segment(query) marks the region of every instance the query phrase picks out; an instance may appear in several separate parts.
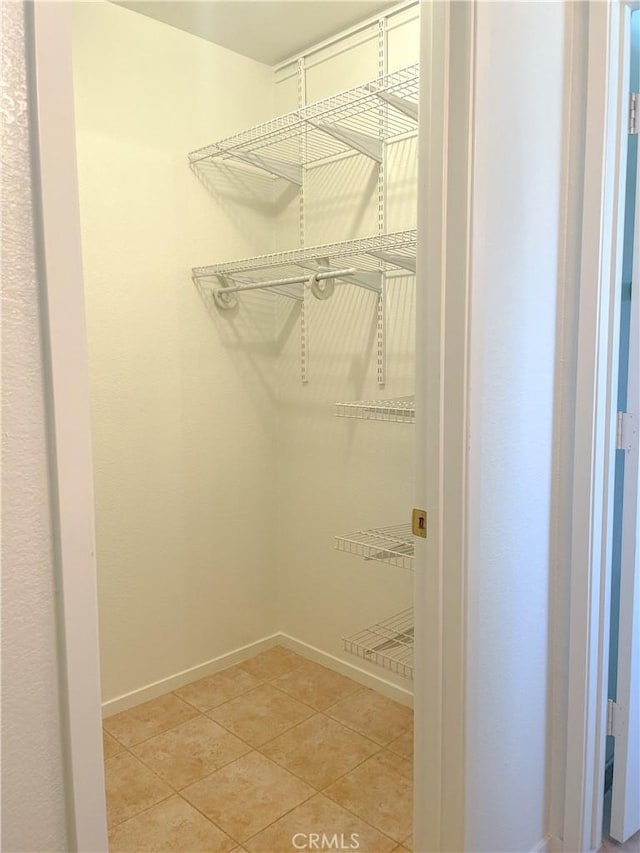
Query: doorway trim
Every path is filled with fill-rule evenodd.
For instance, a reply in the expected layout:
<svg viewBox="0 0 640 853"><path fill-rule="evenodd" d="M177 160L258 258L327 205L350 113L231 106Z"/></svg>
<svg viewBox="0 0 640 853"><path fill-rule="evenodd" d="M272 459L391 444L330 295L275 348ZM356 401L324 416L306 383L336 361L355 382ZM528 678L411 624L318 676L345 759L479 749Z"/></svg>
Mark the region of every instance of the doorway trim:
<svg viewBox="0 0 640 853"><path fill-rule="evenodd" d="M66 770L67 828L71 850L108 851L102 736L92 449L79 204L75 136L71 29L73 4L37 2L26 5L29 26L27 44L32 155L38 249L38 267L46 327L43 358L48 371L48 410L52 500L55 537L60 648Z"/></svg>
<svg viewBox="0 0 640 853"><path fill-rule="evenodd" d="M417 848L428 838L426 849L461 849L464 826L464 668L464 544L459 537L459 523L466 499L464 471L466 376L466 314L447 309L447 318L461 326L457 335L439 321L447 305L466 305L468 256L460 251L460 233L469 233L470 153L474 1L459 3L422 3L422 14L429 19L421 33L432 46L429 97L445 111L445 122L420 140L421 195L429 200L428 217L421 222L432 248L451 235L446 253L423 254L424 277L430 281L428 296L433 337L421 332L422 361L416 393L422 425L434 424L437 440L421 447L420 465L434 459L441 476L427 480L425 467L419 479L418 496L430 507L433 535L417 556L421 578L415 613L422 643L416 660L417 755L426 757L416 761ZM72 4L34 0L30 45L35 149L33 170L39 179L39 224L41 232L41 273L48 324L45 358L50 370L51 441L53 461L52 488L56 498L57 558L63 694L66 718L67 795L70 851L108 851L102 743L94 506L88 366L75 136L72 55ZM443 552L455 541L445 577ZM456 211L447 206L447 195L458 192ZM442 485L445 468L449 478L446 504ZM459 678L443 680L443 671L458 671ZM426 758L433 745L438 771ZM459 96L469 103L469 111L459 111ZM446 360L441 350L446 337L451 346ZM459 620L443 619L444 608ZM444 378L452 379L444 395Z"/></svg>
<svg viewBox="0 0 640 853"><path fill-rule="evenodd" d="M566 852L597 850L601 843L605 760L608 647L616 425L619 328L620 308L616 286L621 274L627 137L625 120L628 109L628 70L630 14L637 2L618 0L612 3L589 2L588 25L588 65L578 327L575 426L574 430L569 618L569 676L567 714L564 723L567 740L562 846Z"/></svg>
<svg viewBox="0 0 640 853"><path fill-rule="evenodd" d="M415 730L415 755L429 756L429 761L416 762L414 773L414 850L465 850L465 663L467 554L464 534L467 498L467 427L469 308L474 109L475 35L476 0L453 3L422 3L422 35L420 111L444 119L431 125L420 146L418 202L418 247L416 297L416 353L416 506L428 509L428 538L415 540L416 650L414 688Z"/></svg>

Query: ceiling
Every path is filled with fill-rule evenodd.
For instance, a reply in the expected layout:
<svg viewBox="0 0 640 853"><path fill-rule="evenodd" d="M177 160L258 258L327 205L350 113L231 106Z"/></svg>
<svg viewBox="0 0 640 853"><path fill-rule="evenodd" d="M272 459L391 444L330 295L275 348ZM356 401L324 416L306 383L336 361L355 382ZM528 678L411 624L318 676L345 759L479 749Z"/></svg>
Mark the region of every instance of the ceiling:
<svg viewBox="0 0 640 853"><path fill-rule="evenodd" d="M265 64L274 65L299 53L334 34L380 12L395 4L386 0L196 0L113 0L120 5L210 41Z"/></svg>

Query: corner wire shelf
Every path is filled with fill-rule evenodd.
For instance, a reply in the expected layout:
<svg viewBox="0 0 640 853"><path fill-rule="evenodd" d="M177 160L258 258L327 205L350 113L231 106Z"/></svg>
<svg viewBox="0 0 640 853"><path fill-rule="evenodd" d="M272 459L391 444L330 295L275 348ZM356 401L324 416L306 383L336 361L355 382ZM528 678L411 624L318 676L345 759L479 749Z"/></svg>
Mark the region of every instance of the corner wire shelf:
<svg viewBox="0 0 640 853"><path fill-rule="evenodd" d="M225 300L225 290L227 296L247 290L265 288L298 301L302 300L304 283L317 274L330 278L326 273L334 272L334 278L346 281L381 294L383 273L394 271L415 274L417 233L415 228L391 233L290 250L218 264L193 268L192 275L195 283L211 286L214 296L221 300L220 307L231 307L232 299Z"/></svg>
<svg viewBox="0 0 640 853"><path fill-rule="evenodd" d="M304 170L345 152L357 152L379 163L383 161L383 143L389 140L416 131L418 121L419 67L417 63L311 104L192 152L188 155L192 168L207 162L232 159L302 186Z"/></svg>
<svg viewBox="0 0 640 853"><path fill-rule="evenodd" d="M400 423L415 423L415 400L413 395L391 399L368 401L337 402L335 416L340 417Z"/></svg>
<svg viewBox="0 0 640 853"><path fill-rule="evenodd" d="M389 564L407 570L413 570L414 552L414 542L410 523L387 527L357 531L343 536L336 536L336 550L360 557L367 561L372 560Z"/></svg>
<svg viewBox="0 0 640 853"><path fill-rule="evenodd" d="M413 608L408 608L393 616L372 625L348 637L343 637L344 648L347 652L406 678L413 679L414 621Z"/></svg>
<svg viewBox="0 0 640 853"><path fill-rule="evenodd" d="M192 270L193 281L203 293L209 292L219 309L235 309L238 295L248 291L262 290L304 303L306 291L310 291L317 299L325 300L331 297L337 284L349 283L375 293L375 300L378 372L378 383L384 385L386 317L385 283L390 275L414 275L416 268L416 249L417 233L415 229L395 232L285 251L207 266L197 267ZM308 353L304 330L301 328L301 371L306 382Z"/></svg>

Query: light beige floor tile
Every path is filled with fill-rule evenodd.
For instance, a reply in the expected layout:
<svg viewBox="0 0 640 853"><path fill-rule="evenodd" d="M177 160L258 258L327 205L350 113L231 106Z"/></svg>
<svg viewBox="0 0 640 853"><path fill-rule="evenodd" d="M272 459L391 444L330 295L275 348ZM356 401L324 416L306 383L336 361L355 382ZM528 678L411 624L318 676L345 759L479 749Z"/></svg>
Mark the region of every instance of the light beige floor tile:
<svg viewBox="0 0 640 853"><path fill-rule="evenodd" d="M125 747L120 744L116 739L103 730L103 752L105 760L111 758L125 750Z"/></svg>
<svg viewBox="0 0 640 853"><path fill-rule="evenodd" d="M401 735L390 743L389 743L387 748L400 756L406 760L413 761L413 726Z"/></svg>
<svg viewBox="0 0 640 853"><path fill-rule="evenodd" d="M175 795L143 813L119 825L109 832L109 853L203 853L224 853L234 847L236 843L180 797Z"/></svg>
<svg viewBox="0 0 640 853"><path fill-rule="evenodd" d="M250 853L295 853L303 843L309 843L308 835L315 832L320 836L314 849L348 849L357 840L357 853L386 853L394 848L395 842L388 838L366 823L322 795L318 795L293 810L245 844ZM323 845L322 833L327 835Z"/></svg>
<svg viewBox="0 0 640 853"><path fill-rule="evenodd" d="M157 775L147 768L137 759L126 751L105 761L105 776L108 824L112 826L127 820L170 796L174 792Z"/></svg>
<svg viewBox="0 0 640 853"><path fill-rule="evenodd" d="M182 791L184 797L236 840L243 842L263 829L312 795L314 790L257 752L252 752Z"/></svg>
<svg viewBox="0 0 640 853"><path fill-rule="evenodd" d="M261 751L266 755L319 790L325 787L352 769L379 750L378 745L322 714L318 714L264 745Z"/></svg>
<svg viewBox="0 0 640 853"><path fill-rule="evenodd" d="M306 660L294 652L282 646L275 646L244 662L240 666L254 676L264 681L270 681L294 669Z"/></svg>
<svg viewBox="0 0 640 853"><path fill-rule="evenodd" d="M392 752L382 751L371 758L329 787L324 793L338 803L371 824L390 837L401 843L410 835L412 827L412 765Z"/></svg>
<svg viewBox="0 0 640 853"><path fill-rule="evenodd" d="M185 686L175 691L176 695L180 697L202 711L207 711L260 685L261 681L240 666L233 666Z"/></svg>
<svg viewBox="0 0 640 853"><path fill-rule="evenodd" d="M382 745L387 744L404 733L412 723L413 713L411 709L396 702L370 689L364 689L338 702L326 711L328 715L358 732Z"/></svg>
<svg viewBox="0 0 640 853"><path fill-rule="evenodd" d="M197 716L197 711L173 694L167 694L105 719L103 723L104 729L126 747L131 746L169 729Z"/></svg>
<svg viewBox="0 0 640 853"><path fill-rule="evenodd" d="M216 723L204 716L199 716L192 720L133 747L131 751L168 783L178 790L201 779L249 751L250 747Z"/></svg>
<svg viewBox="0 0 640 853"><path fill-rule="evenodd" d="M305 660L299 667L273 681L274 686L285 691L300 701L310 705L318 710L323 710L334 704L345 697L362 689L361 685L346 677L327 668L313 662Z"/></svg>
<svg viewBox="0 0 640 853"><path fill-rule="evenodd" d="M208 712L208 716L215 720L254 747L258 747L314 714L314 710L283 692L265 684Z"/></svg>

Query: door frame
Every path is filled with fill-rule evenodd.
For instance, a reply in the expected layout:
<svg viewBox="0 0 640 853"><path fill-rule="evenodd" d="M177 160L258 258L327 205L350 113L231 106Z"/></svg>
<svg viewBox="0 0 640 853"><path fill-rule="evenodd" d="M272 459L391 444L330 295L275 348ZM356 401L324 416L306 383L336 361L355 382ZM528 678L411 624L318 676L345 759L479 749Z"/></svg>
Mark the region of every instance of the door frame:
<svg viewBox="0 0 640 853"><path fill-rule="evenodd" d="M60 671L69 849L99 853L108 849L102 735L92 446L80 222L75 130L71 27L72 3L33 2L25 3L27 57L36 237L38 248L38 272L45 320L44 361L48 376L48 412L51 461L52 518L55 542L58 632L60 639Z"/></svg>
<svg viewBox="0 0 640 853"><path fill-rule="evenodd" d="M473 57L475 0L463 3L423 3L422 43L434 46L422 103L441 107L446 121L420 143L420 227L428 236L419 249L419 276L425 283L421 305L426 321L418 340L416 391L417 439L429 433L433 441L417 441L417 501L429 511L429 538L417 547L416 648L416 756L432 756L416 762L416 849L464 849L464 631L466 556L459 532L466 501L466 357L473 116ZM107 851L107 839L102 750L94 512L88 372L74 124L71 27L72 4L34 2L30 54L35 138L34 173L39 179L42 276L49 328L45 356L49 363L58 549L59 611L67 734L69 829L73 850ZM626 109L617 58L627 14L636 3L620 0L610 4L590 2L587 110L578 351L570 593L570 661L563 846L566 851L593 850L599 846L604 762L609 587L606 560L610 543L615 423L617 316L611 284L615 277L620 226L620 177L625 155L616 122ZM458 672L458 679L443 679L443 672ZM427 480L426 470L439 472Z"/></svg>
<svg viewBox="0 0 640 853"><path fill-rule="evenodd" d="M416 415L415 469L416 506L427 509L427 539L415 539L415 594L414 755L426 757L414 766L414 850L465 850L465 662L467 553L464 532L466 527L468 422L467 411L473 149L476 0L453 2L422 2L421 6L421 112L443 117L442 123L434 122L422 138L419 155L417 280L416 284L416 368L415 391Z"/></svg>
<svg viewBox="0 0 640 853"><path fill-rule="evenodd" d="M428 85L421 103L442 110L445 120L420 141L420 198L429 200L419 222L435 252L420 248L426 324L419 333L417 390L418 498L429 508L430 530L428 544L417 552L418 597L417 601L416 718L416 844L419 849L462 849L464 825L464 598L465 554L458 528L466 497L464 474L468 265L468 252L460 252L461 234L470 235L470 213L474 0L457 4L422 2L422 41L429 49ZM49 369L51 428L59 598L57 602L60 634L67 773L68 826L71 850L108 851L102 739L91 424L75 134L72 53L72 4L36 0L29 6L31 18L28 49L31 73L32 129L34 140L33 172L37 179L36 203L42 250L40 272L48 326L44 357ZM439 478L426 478L427 464L440 471ZM458 680L442 678L445 671L459 672ZM456 207L447 206L448 193L456 194ZM464 309L446 311L447 323L440 324L446 306ZM442 485L444 476L449 477L446 502ZM428 428L436 440L424 441ZM470 109L460 111L460 97ZM437 756L435 766L425 756Z"/></svg>
<svg viewBox="0 0 640 853"><path fill-rule="evenodd" d="M626 164L628 100L628 66L631 11L639 6L637 0L617 0L611 3L590 2L588 16L588 64L578 326L576 396L573 465L569 615L569 675L567 713L563 723L566 733L566 761L562 847L568 853L597 850L601 843L605 762L612 531L615 459L620 304L617 285L621 274Z"/></svg>

